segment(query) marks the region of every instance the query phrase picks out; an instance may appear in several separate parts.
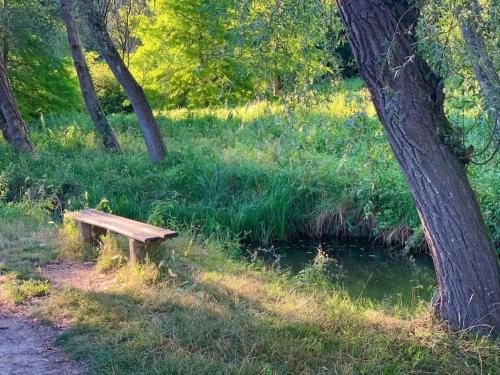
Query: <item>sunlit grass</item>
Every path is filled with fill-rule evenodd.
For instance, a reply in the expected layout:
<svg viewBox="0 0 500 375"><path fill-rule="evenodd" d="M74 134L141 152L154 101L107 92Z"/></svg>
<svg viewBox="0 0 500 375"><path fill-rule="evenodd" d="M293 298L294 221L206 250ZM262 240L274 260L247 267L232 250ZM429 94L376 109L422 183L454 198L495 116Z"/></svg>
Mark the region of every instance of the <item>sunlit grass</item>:
<svg viewBox="0 0 500 375"><path fill-rule="evenodd" d="M295 276L288 272L279 272L261 262L249 262L233 255L239 244L230 241L207 237L185 230L180 237L164 243L143 266L115 265L107 271L115 274L114 281L98 292L89 292L67 287L58 289L34 277L38 263L57 258L60 238L57 227L50 227L42 210L31 209L36 220L15 215L16 209L9 207L12 218L5 215L0 235L10 238L9 248L0 248L0 257L4 263L4 275L11 275L9 281L0 283L3 297L19 303L36 296L30 303L37 315L45 321L63 325L68 328L57 341L72 357L87 360L93 373L152 374L174 373L191 374L235 373L265 373L274 374L297 373L443 373L470 374L477 373L494 374L500 365L498 343L491 339L466 333L453 333L433 319L426 306L418 305L403 314L398 310L371 304L363 299L354 297L322 276L327 259L319 255L305 272ZM48 235L55 241L35 259L26 264L22 252L11 250L23 248L28 241L33 248L42 249ZM28 278L13 274L18 267L28 267L32 275ZM104 241L114 252L119 245L109 238ZM98 256L109 257L108 252L101 251Z"/></svg>
<svg viewBox="0 0 500 375"><path fill-rule="evenodd" d="M412 199L366 91L358 80L340 84L335 92L323 95L314 101L282 104L257 101L235 108L180 109L156 113L168 150L167 161L155 166L151 165L135 117L129 114L111 115L110 119L124 151L120 156L104 153L88 119L84 115L46 116L43 125L33 123L29 131L39 153L33 158L15 157L4 142L0 141L0 151L5 158L0 159L0 193L4 201L41 201L55 209L61 209L61 201L68 210L98 206L103 199L107 199L109 208L117 214L179 229L194 227L208 235L230 236L263 243L299 237L337 236L375 239L400 247L406 245L414 250L423 246L418 217ZM467 168L487 222L496 243L500 232L496 218L498 214L499 177L491 165Z"/></svg>
<svg viewBox="0 0 500 375"><path fill-rule="evenodd" d="M0 297L3 293L4 298L16 304L21 303L32 297L39 297L47 294L51 284L46 280L26 279L28 280L21 279L14 273L6 276L2 283L2 286L0 292Z"/></svg>

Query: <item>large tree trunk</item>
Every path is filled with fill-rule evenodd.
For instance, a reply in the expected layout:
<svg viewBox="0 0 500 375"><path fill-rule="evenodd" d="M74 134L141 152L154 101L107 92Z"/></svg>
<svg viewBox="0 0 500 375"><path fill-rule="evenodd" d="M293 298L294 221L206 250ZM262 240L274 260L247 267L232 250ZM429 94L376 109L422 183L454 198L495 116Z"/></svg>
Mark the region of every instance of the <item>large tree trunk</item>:
<svg viewBox="0 0 500 375"><path fill-rule="evenodd" d="M0 121L0 128L6 140L10 142L15 152L25 152L29 154L34 154L34 149L27 137L27 133L26 126L16 103L9 80L8 79L6 69L2 58L0 58L0 108L3 114L3 118Z"/></svg>
<svg viewBox="0 0 500 375"><path fill-rule="evenodd" d="M73 0L61 0L61 5L62 17L66 25L68 40L72 55L74 64L79 81L82 94L88 111L106 149L113 151L120 151L120 147L112 130L108 122L104 112L98 101L94 85L86 62L81 43L77 27L72 15L73 7Z"/></svg>
<svg viewBox="0 0 500 375"><path fill-rule="evenodd" d="M438 294L434 305L439 315L457 329L500 330L500 286L498 262L478 205L468 180L464 165L451 146L444 143L440 135L448 131L450 126L445 116L443 106L444 97L442 83L433 73L427 63L418 55L415 28L420 13L414 1L350 0L337 0L345 27L361 73L370 91L380 119L386 129L390 144L406 178L414 198L434 262L438 279Z"/></svg>
<svg viewBox="0 0 500 375"><path fill-rule="evenodd" d="M160 131L153 114L151 108L142 88L137 82L121 58L106 28L106 23L101 14L97 10L93 0L79 0L81 12L84 13L91 34L98 47L100 52L106 61L114 75L123 88L132 105L142 129L143 134L150 157L153 162L159 162L165 158L166 151L165 146L162 140Z"/></svg>
<svg viewBox="0 0 500 375"><path fill-rule="evenodd" d="M500 78L486 47L483 36L480 30L480 25L484 24L482 16L482 9L477 0L468 0L465 6L457 6L455 14L460 23L463 37L466 43L470 59L475 75L480 87L494 126L498 126L498 113L500 110ZM495 136L498 136L500 129L495 131Z"/></svg>

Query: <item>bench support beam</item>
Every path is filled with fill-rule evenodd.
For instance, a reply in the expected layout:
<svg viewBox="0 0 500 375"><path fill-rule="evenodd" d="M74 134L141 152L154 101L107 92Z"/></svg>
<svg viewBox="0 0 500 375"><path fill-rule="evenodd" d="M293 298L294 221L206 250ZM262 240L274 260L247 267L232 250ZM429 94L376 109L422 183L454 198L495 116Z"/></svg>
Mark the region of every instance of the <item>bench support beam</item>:
<svg viewBox="0 0 500 375"><path fill-rule="evenodd" d="M129 261L131 264L138 263L142 262L144 260L146 251L146 244L144 243L131 238L129 238L129 246L130 256Z"/></svg>
<svg viewBox="0 0 500 375"><path fill-rule="evenodd" d="M102 236L107 234L107 230L106 229L82 222L79 223L80 227L80 231L84 241L84 243L89 243L94 245L98 245L99 238Z"/></svg>
<svg viewBox="0 0 500 375"><path fill-rule="evenodd" d="M80 226L80 230L84 243L91 243L93 242L92 237L92 225L86 223L80 222L79 224Z"/></svg>

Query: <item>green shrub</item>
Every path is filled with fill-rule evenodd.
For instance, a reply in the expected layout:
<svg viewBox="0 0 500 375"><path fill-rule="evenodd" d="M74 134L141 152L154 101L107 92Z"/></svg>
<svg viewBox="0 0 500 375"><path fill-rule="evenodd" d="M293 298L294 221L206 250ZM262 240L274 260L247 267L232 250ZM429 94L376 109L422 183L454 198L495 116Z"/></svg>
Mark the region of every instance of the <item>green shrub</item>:
<svg viewBox="0 0 500 375"><path fill-rule="evenodd" d="M98 100L104 111L104 112L109 114L123 112L131 112L131 106L125 94L123 89L116 79L106 63L98 59L97 54L90 52L92 53L87 53L87 59L96 90Z"/></svg>

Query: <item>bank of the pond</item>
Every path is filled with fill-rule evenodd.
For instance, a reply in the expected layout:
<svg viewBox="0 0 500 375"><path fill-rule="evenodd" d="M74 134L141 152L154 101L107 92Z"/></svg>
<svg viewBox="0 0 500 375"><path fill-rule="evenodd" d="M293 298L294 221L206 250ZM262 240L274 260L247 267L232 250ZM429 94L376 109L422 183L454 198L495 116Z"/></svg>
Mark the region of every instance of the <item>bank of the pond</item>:
<svg viewBox="0 0 500 375"><path fill-rule="evenodd" d="M64 209L74 210L87 206L110 210L120 215L180 230L186 228L212 236L243 239L265 243L296 238L340 237L375 240L404 249L421 249L424 243L413 201L365 91L352 91L345 88L308 106L302 104L293 109L272 103L257 102L236 108L188 110L183 109L158 113L158 119L168 150L167 160L158 165L152 165L148 159L139 128L133 115L122 114L109 116L124 151L121 155L108 154L103 151L87 117L80 114L50 117L29 125L30 136L37 149L37 156L31 157L14 155L6 142L0 139L0 202L42 202L58 216ZM469 167L469 174L494 241L499 242L498 205L500 177L492 165Z"/></svg>
<svg viewBox="0 0 500 375"><path fill-rule="evenodd" d="M98 252L90 252L99 267L106 269L106 283L101 285L99 279L82 280L96 275L94 271L88 274L80 273L80 280L63 289L39 276L46 262L57 260L63 248L66 254L83 255L78 233L52 224L43 209L24 204L0 206L0 298L19 303L30 301L24 306L44 322L66 327L56 342L73 358L86 361L92 373L149 374L268 374L313 373L406 374L410 373L495 374L500 366L499 343L489 338L470 335L466 332L454 333L432 319L425 303L407 313L395 305L372 303L349 292L346 285L331 283L326 259L318 257L301 272L282 272L257 260L249 262L233 255L239 252L239 244L207 237L185 230L180 237L166 243L157 250L155 262L129 268L120 261L126 252L126 245L111 237L106 238ZM94 287L81 289L82 284Z"/></svg>

